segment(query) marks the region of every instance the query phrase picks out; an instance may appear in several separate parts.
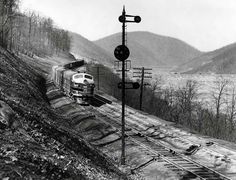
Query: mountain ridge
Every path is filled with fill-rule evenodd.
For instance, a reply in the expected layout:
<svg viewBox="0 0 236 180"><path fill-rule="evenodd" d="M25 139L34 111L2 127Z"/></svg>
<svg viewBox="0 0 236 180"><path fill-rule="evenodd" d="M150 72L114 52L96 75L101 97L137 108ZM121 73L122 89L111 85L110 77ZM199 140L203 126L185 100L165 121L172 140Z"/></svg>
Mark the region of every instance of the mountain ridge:
<svg viewBox="0 0 236 180"><path fill-rule="evenodd" d="M196 73L206 73L227 74L235 74L236 72L236 43L232 43L223 47L203 54L198 57L197 57L186 63L182 64L173 71L175 71L183 73L187 73L191 74Z"/></svg>
<svg viewBox="0 0 236 180"><path fill-rule="evenodd" d="M200 55L202 52L198 50L192 46L187 44L187 43L176 38L173 38L168 36L164 36L158 35L154 33L146 31L136 31L132 32L127 32L127 45L129 48L131 53L129 58L134 60L135 64L143 66L176 66L183 63L188 61L193 58ZM116 33L109 36L93 41L95 44L102 48L106 51L111 55L117 45L121 44L121 33Z"/></svg>
<svg viewBox="0 0 236 180"><path fill-rule="evenodd" d="M94 60L98 61L103 64L110 66L114 64L113 63L115 60L115 58L111 56L103 49L95 44L84 37L78 34L73 32L69 32L70 35L72 39L71 46L71 53L75 55L75 56L79 56L84 59L89 60Z"/></svg>
<svg viewBox="0 0 236 180"><path fill-rule="evenodd" d="M133 32L128 32L126 37L128 46L130 50L130 55L129 59L132 63L132 67L142 66L145 67L167 67L175 72L186 73L206 73L229 74L236 74L236 42L209 52L202 52L185 42L173 37L158 35L154 33L146 31L135 31ZM91 41L78 34L71 32L72 42L71 52L80 56L86 59L95 60L111 68L116 60L113 53L116 46L121 45L122 33L116 33L103 38L101 38L95 41Z"/></svg>

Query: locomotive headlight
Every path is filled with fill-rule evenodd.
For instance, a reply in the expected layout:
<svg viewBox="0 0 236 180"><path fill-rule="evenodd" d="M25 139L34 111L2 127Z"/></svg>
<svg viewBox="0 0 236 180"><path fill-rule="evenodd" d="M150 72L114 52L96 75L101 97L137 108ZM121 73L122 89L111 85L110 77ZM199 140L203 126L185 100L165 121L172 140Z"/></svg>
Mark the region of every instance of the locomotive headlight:
<svg viewBox="0 0 236 180"><path fill-rule="evenodd" d="M78 87L78 83L75 83L74 81L73 85L74 87Z"/></svg>
<svg viewBox="0 0 236 180"><path fill-rule="evenodd" d="M79 91L73 90L73 94L77 94L78 92Z"/></svg>

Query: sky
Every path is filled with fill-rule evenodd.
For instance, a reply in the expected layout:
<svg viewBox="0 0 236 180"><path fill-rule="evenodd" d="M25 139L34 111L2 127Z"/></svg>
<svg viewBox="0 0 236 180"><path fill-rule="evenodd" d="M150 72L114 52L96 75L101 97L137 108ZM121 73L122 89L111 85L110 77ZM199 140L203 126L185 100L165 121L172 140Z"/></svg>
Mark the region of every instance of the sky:
<svg viewBox="0 0 236 180"><path fill-rule="evenodd" d="M202 51L211 51L232 43L236 42L236 0L21 0L21 11L34 10L44 16L52 18L57 26L77 33L90 40L96 40L121 31L121 24L118 20L118 17L122 14L123 5L125 5L126 13L132 15L137 15L141 16L142 20L140 23L127 23L127 31L148 31L160 35L173 37L181 40Z"/></svg>

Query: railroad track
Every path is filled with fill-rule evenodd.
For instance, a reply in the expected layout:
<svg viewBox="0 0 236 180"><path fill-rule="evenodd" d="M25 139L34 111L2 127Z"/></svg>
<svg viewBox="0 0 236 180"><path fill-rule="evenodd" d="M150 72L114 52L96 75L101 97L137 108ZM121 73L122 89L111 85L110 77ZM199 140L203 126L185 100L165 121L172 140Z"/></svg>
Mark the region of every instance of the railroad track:
<svg viewBox="0 0 236 180"><path fill-rule="evenodd" d="M130 125L126 125L126 135L128 140L131 141L143 149L144 152L153 158L151 160L136 168L132 169L132 173L133 172L145 166L154 161L162 161L166 162L166 166L174 171L183 171L188 173L184 177L189 179L196 178L213 180L216 179L229 179L224 175L194 161L185 157L185 156L176 152L172 149L150 137L149 137L141 132L140 133L140 129L133 127L129 124ZM104 121L104 117L108 118L113 121L105 121L110 124L114 127L117 128L117 132L113 133L119 133L119 136L121 136L120 127L120 118L118 119L120 115L116 108L111 106L111 108L103 111L102 108L98 109L97 114L96 112L96 117ZM111 109L114 113L114 114L110 113ZM104 100L99 99L104 103ZM148 123L145 124L148 125ZM114 115L115 114L115 118Z"/></svg>
<svg viewBox="0 0 236 180"><path fill-rule="evenodd" d="M189 179L193 178L197 178L209 180L227 180L231 179L222 174L199 163L190 159L183 155L174 151L174 150L168 147L164 144L144 134L142 134L142 132L136 128L131 127L130 125L126 125L126 135L127 139L131 141L137 145L142 147L146 152L146 154L150 154L149 155L154 158L149 162L146 163L148 164L157 159L161 159L167 163L167 167L174 171L184 171L188 173L188 174L184 177ZM118 120L118 115L117 111L113 111L115 112L115 116L114 118L114 114L110 113L112 112L102 111L102 109L98 109L98 113L96 113L96 117L101 119L105 119L103 118L106 117L111 120L109 121L105 121L107 122L117 129L117 133L121 134L120 130L119 130L121 126L120 121L120 117ZM131 170L134 171L139 169L142 167L138 167Z"/></svg>
<svg viewBox="0 0 236 180"><path fill-rule="evenodd" d="M95 107L99 107L107 103L109 104L113 103L112 102L105 98L97 94L94 94L93 98L91 100L90 105L94 106Z"/></svg>
<svg viewBox="0 0 236 180"><path fill-rule="evenodd" d="M135 120L137 119L131 120L134 115L129 115L126 122L131 124L129 125L132 126L137 126L136 128L132 127L135 129L140 131L145 131L149 130L149 133L151 130L155 130L155 128L157 127L148 125L148 123L145 124L145 121L141 122L139 120L138 126ZM210 148L206 146L201 146L201 149L204 149L205 151L212 152L217 156L222 158L227 161L230 159L227 159L227 153L225 153L223 154L216 151L212 148ZM106 106L110 109L107 109L106 114L109 113L110 115L113 113L114 113L118 116L119 115L120 117L119 109L118 111L117 107L113 106L109 105L111 106ZM162 125L161 124L158 128L160 129L158 131L162 133L167 135L168 137L168 131L174 131L172 128L171 130L169 126L167 130L167 127ZM179 134L179 136L175 138L175 140L179 140L187 144L194 144L193 142L186 137L187 138L183 138L179 137L182 136ZM236 151L228 147L217 144L219 143L214 142L213 144L219 146L217 147L223 148L229 151ZM235 160L236 162L236 156L235 158L231 157L231 160ZM141 126L145 126L146 129L142 129L144 128ZM178 134L178 133L179 132L175 132L175 134ZM137 118L138 117L133 117L133 118ZM196 143L198 143L195 141L194 143ZM142 117L139 118L142 119ZM215 148L217 148L216 146Z"/></svg>

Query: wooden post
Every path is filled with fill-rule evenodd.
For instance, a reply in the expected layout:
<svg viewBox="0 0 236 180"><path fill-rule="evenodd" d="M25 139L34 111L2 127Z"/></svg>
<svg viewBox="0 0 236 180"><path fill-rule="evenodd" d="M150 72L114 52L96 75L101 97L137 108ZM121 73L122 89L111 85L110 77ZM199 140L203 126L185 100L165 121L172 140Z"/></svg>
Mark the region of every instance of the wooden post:
<svg viewBox="0 0 236 180"><path fill-rule="evenodd" d="M143 88L144 82L143 84L144 78L144 67L142 67L142 72L140 73L142 73L141 77L141 81L140 94L140 105L139 109L142 110L142 104L143 92Z"/></svg>

